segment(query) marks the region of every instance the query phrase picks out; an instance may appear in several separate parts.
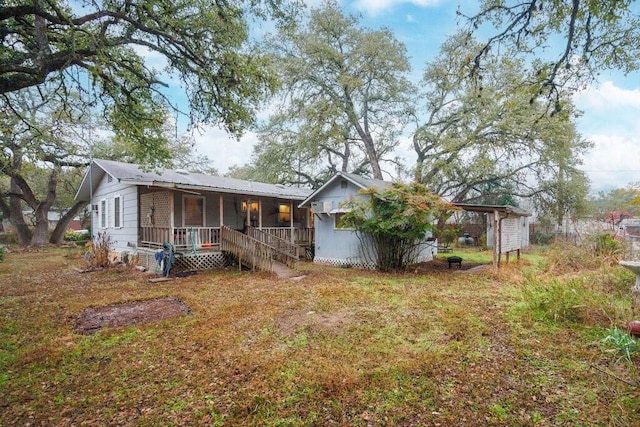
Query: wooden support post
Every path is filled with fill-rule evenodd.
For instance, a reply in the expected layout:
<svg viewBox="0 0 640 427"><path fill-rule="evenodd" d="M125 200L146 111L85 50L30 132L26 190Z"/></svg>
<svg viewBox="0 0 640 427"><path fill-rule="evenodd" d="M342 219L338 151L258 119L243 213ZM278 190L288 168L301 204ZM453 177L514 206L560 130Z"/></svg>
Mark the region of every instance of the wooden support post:
<svg viewBox="0 0 640 427"><path fill-rule="evenodd" d="M221 193L219 196L219 226L222 227L223 227L224 223L224 197Z"/></svg>
<svg viewBox="0 0 640 427"><path fill-rule="evenodd" d="M246 202L246 224L247 228L251 226L251 212L250 199L247 199Z"/></svg>
<svg viewBox="0 0 640 427"><path fill-rule="evenodd" d="M262 227L262 212L263 214L262 207L262 199L261 197L258 201L258 217L259 215L258 222L258 227L261 231Z"/></svg>
<svg viewBox="0 0 640 427"><path fill-rule="evenodd" d="M290 239L291 243L295 243L294 228L294 210L293 201L290 201L290 235L291 235Z"/></svg>
<svg viewBox="0 0 640 427"><path fill-rule="evenodd" d="M498 240L499 236L498 230L499 222L499 212L496 210L494 210L493 215L493 264L494 268L498 267L500 263L499 244Z"/></svg>
<svg viewBox="0 0 640 427"><path fill-rule="evenodd" d="M172 246L173 245L175 244L174 237L175 215L174 202L174 193L173 191L169 191L169 198L168 196L169 202L169 242Z"/></svg>

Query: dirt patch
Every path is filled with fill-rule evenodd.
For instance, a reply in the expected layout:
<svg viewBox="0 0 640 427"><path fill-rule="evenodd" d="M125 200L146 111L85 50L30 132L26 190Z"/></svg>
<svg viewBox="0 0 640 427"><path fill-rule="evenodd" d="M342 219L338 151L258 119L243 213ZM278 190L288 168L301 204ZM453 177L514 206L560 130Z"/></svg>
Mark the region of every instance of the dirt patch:
<svg viewBox="0 0 640 427"><path fill-rule="evenodd" d="M308 327L312 329L321 331L337 329L354 322L354 316L352 312L340 311L329 313L318 313L314 311L295 310L288 313L286 315L276 319L275 320L284 336L290 337L295 335L300 328Z"/></svg>
<svg viewBox="0 0 640 427"><path fill-rule="evenodd" d="M187 305L181 299L173 297L166 297L98 307L90 307L82 311L76 319L74 331L81 334L92 334L97 332L104 328L123 326L156 322L170 318L180 316L190 315L191 311Z"/></svg>

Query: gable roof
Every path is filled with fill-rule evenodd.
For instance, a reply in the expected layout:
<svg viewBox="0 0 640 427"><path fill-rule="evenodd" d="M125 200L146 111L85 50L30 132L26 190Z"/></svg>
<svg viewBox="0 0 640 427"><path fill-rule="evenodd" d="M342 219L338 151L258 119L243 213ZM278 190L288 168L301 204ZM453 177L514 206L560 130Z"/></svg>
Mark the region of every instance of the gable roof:
<svg viewBox="0 0 640 427"><path fill-rule="evenodd" d="M378 190L384 190L390 187L392 184L391 182L375 179L368 178L355 174L343 172L338 172L319 188L308 196L299 206L301 208L310 203L320 193L338 179L341 178L345 179L361 189L374 188Z"/></svg>
<svg viewBox="0 0 640 427"><path fill-rule="evenodd" d="M88 201L92 190L96 188L106 174L121 183L139 186L151 186L177 190L210 191L255 196L272 197L286 199L303 200L310 194L311 189L292 187L279 184L271 184L189 172L181 170L159 169L152 171L146 171L136 164L127 163L101 159L94 159L87 170L74 199Z"/></svg>

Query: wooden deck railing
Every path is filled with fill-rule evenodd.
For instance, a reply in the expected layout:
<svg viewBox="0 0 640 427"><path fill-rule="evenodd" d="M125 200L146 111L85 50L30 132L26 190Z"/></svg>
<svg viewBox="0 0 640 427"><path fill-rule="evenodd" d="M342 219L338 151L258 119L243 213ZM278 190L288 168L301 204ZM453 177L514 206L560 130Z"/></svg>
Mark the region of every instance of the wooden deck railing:
<svg viewBox="0 0 640 427"><path fill-rule="evenodd" d="M191 249L195 247L195 249L209 248L220 245L220 227L174 227L173 232L174 240L173 245L178 249Z"/></svg>
<svg viewBox="0 0 640 427"><path fill-rule="evenodd" d="M294 243L299 242L303 242L309 244L313 243L314 239L314 228L300 228L280 227L263 227L260 229L264 232L274 235L283 240L288 241ZM293 240L292 237L292 230L293 232Z"/></svg>
<svg viewBox="0 0 640 427"><path fill-rule="evenodd" d="M244 264L254 269L265 271L272 271L272 261L274 257L273 249L260 241L247 235L227 227L221 227L220 238L221 250L227 252L234 254L238 259L240 265Z"/></svg>
<svg viewBox="0 0 640 427"><path fill-rule="evenodd" d="M142 247L161 248L163 243L167 242L172 244L177 250L202 249L217 247L220 245L220 227L176 227L172 228L166 227L141 227L141 233L140 242Z"/></svg>
<svg viewBox="0 0 640 427"><path fill-rule="evenodd" d="M141 227L141 231L140 242L141 246L145 247L156 248L162 248L162 244L165 242L170 242L171 228L167 227L166 228L158 227Z"/></svg>
<svg viewBox="0 0 640 427"><path fill-rule="evenodd" d="M252 227L247 227L247 235L258 240L272 248L274 251L274 259L286 265L291 268L295 268L299 257L300 247L271 233Z"/></svg>

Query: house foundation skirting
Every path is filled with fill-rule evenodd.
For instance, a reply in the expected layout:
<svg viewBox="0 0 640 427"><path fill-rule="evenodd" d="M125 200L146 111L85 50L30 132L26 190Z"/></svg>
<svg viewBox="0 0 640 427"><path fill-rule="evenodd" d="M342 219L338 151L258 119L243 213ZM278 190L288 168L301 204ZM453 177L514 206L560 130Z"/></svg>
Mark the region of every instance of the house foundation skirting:
<svg viewBox="0 0 640 427"><path fill-rule="evenodd" d="M313 262L320 264L346 268L356 268L361 269L376 270L376 263L371 261L367 261L360 258L353 258L341 259L322 257L315 257ZM429 254L424 255L420 256L415 260L416 263L432 261L434 257Z"/></svg>
<svg viewBox="0 0 640 427"><path fill-rule="evenodd" d="M354 268L374 270L376 269L376 263L357 258L353 258L341 259L321 257L315 257L313 261L315 263L334 266L338 267L349 268Z"/></svg>
<svg viewBox="0 0 640 427"><path fill-rule="evenodd" d="M216 269L221 269L227 266L227 259L222 252L204 252L200 253L185 253L182 255L176 255L176 259L172 271L176 271L198 270L200 271ZM137 264L145 267L150 271L160 271L155 255L157 251L151 250L139 249L136 254L138 258Z"/></svg>

